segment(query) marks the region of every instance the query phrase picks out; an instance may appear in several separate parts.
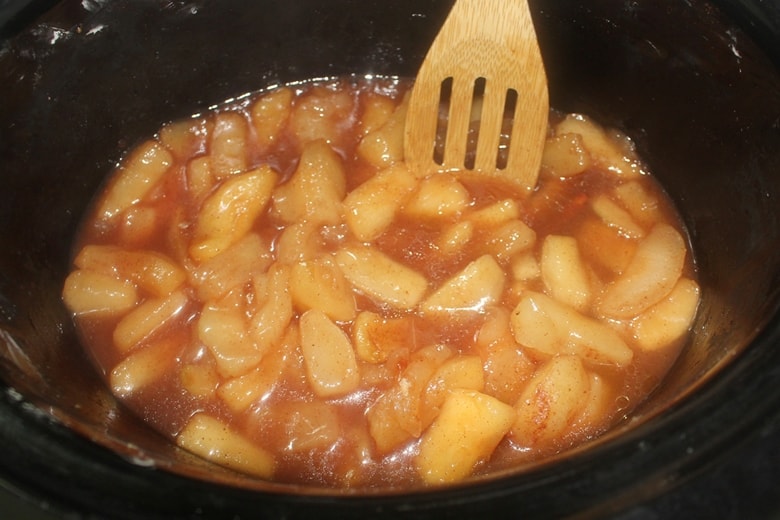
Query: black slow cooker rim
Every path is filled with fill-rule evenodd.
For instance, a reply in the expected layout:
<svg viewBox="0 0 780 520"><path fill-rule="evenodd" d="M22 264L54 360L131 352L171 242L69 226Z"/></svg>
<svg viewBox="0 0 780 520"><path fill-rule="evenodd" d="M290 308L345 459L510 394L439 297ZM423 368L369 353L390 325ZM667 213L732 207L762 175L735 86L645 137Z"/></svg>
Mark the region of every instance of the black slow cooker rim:
<svg viewBox="0 0 780 520"><path fill-rule="evenodd" d="M429 489L413 493L373 492L353 496L336 490L311 489L305 494L295 487L274 486L272 491L243 488L192 479L166 470L134 463L68 429L5 384L0 402L0 443L7 447L6 456L0 460L0 483L20 496L60 514L107 515L117 518L178 518L247 513L299 517L315 513L324 518L342 518L371 516L424 515L445 507L462 515L489 510L560 516L573 514L590 516L613 513L668 492L723 460L726 454L751 441L768 425L780 419L780 326L780 313L776 313L771 323L744 352L707 383L660 416L612 438L566 458L521 472L440 489ZM534 491L534 504L525 500L528 491Z"/></svg>

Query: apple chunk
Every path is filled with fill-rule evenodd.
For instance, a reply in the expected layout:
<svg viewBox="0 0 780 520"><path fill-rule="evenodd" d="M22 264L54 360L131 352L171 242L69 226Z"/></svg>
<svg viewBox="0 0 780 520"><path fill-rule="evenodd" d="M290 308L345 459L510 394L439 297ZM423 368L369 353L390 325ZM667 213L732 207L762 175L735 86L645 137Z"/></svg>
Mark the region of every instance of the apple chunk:
<svg viewBox="0 0 780 520"><path fill-rule="evenodd" d="M359 383L360 378L354 350L349 337L321 311L313 309L304 313L299 320L300 328L301 344L307 376L315 393L320 396L331 397L345 394L355 389Z"/></svg>
<svg viewBox="0 0 780 520"><path fill-rule="evenodd" d="M423 275L396 261L375 248L364 246L357 246L340 250L335 256L336 262L349 282L359 290L382 303L397 309L410 309L415 307L427 291L428 281Z"/></svg>
<svg viewBox="0 0 780 520"><path fill-rule="evenodd" d="M218 419L201 412L194 414L175 441L181 447L200 456L227 467L255 475L261 478L269 478L273 475L275 468L275 461L272 455L266 450L254 444L242 434L232 429L229 425Z"/></svg>
<svg viewBox="0 0 780 520"><path fill-rule="evenodd" d="M430 313L442 313L458 311L480 311L490 304L495 302L499 299L504 287L505 280L503 270L492 256L484 255L469 264L460 272L447 281L422 303L422 311Z"/></svg>
<svg viewBox="0 0 780 520"><path fill-rule="evenodd" d="M444 402L440 415L423 436L416 462L418 471L423 480L430 485L458 481L470 475L476 464L489 458L498 444L511 428L516 418L516 413L513 407L495 398L480 392L469 390L453 390Z"/></svg>

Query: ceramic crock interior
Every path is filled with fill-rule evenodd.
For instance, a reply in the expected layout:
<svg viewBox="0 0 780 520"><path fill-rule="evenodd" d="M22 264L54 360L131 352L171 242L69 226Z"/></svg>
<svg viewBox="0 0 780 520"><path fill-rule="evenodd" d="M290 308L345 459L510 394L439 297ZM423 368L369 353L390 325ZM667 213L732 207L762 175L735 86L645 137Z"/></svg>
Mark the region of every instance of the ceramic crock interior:
<svg viewBox="0 0 780 520"><path fill-rule="evenodd" d="M413 75L451 3L445 0L320 0L149 2L61 2L30 30L22 32L0 50L0 164L0 378L3 389L4 442L25 429L30 437L3 447L4 471L40 490L96 507L122 502L128 512L197 510L289 512L314 508L321 516L336 510L341 518L367 507L375 511L426 511L436 507L512 504L530 512L614 507L661 491L660 475L676 474L744 435L780 402L780 393L768 383L778 372L778 307L780 303L780 77L777 66L736 26L708 2L605 1L531 1L550 81L552 105L564 111L586 113L633 136L640 152L679 207L690 232L704 292L691 343L663 387L640 408L637 417L591 445L539 467L485 479L452 489L398 496L385 492L347 498L335 492L277 486L241 477L182 452L144 426L114 401L82 352L58 295L69 265L71 241L90 199L122 153L165 123L243 93L290 81L344 74ZM175 499L166 500L165 485L176 487ZM142 503L127 498L145 492ZM534 492L535 506L522 498ZM36 444L32 463L26 451ZM121 489L103 482L110 476Z"/></svg>

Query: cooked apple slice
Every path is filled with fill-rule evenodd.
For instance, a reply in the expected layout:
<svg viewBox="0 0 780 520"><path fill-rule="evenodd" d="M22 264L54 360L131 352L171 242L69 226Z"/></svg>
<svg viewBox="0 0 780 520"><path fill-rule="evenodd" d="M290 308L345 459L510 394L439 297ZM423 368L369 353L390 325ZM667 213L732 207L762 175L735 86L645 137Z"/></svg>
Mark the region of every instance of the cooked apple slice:
<svg viewBox="0 0 780 520"><path fill-rule="evenodd" d="M424 301L421 305L421 309L427 313L445 313L461 311L482 311L485 307L499 300L504 287L505 279L503 271L494 258L489 255L484 255L467 265L462 271L448 280Z"/></svg>

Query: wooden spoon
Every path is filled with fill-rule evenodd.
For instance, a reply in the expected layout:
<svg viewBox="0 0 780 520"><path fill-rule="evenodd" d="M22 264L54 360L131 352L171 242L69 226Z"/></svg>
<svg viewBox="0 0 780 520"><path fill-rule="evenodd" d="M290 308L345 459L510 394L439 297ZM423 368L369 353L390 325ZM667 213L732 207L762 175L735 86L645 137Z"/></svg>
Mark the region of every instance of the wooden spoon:
<svg viewBox="0 0 780 520"><path fill-rule="evenodd" d="M404 146L406 161L417 175L425 176L436 171L458 171L473 172L506 180L527 191L535 189L547 128L549 104L546 75L527 0L457 0L423 61L410 96L406 122ZM445 118L439 118L440 108L449 104L449 111ZM505 119L512 125L505 128Z"/></svg>

